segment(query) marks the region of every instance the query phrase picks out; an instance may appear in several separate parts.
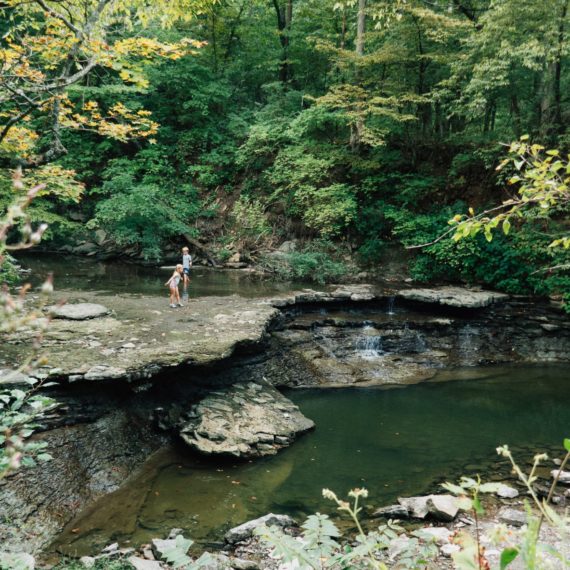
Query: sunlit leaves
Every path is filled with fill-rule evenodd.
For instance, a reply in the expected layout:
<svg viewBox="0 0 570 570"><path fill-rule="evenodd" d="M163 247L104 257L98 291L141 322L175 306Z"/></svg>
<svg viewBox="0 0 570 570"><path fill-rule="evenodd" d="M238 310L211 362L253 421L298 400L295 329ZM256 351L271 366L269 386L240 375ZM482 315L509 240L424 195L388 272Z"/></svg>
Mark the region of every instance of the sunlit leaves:
<svg viewBox="0 0 570 570"><path fill-rule="evenodd" d="M8 131L7 135L0 143L0 156L17 157L29 157L33 149L39 138L39 134L33 130L25 126L14 126Z"/></svg>
<svg viewBox="0 0 570 570"><path fill-rule="evenodd" d="M464 238L473 237L482 231L489 242L493 239L493 232L500 224L504 235L510 234L512 219L544 218L561 208L567 208L570 204L570 162L566 159L562 159L558 150L547 150L541 145L527 143L528 137L524 137L520 141L512 143L510 149L511 156L499 164L498 171L510 165L519 173L508 179L509 184L517 187L517 194L502 204L488 211L477 214L471 208L468 215L455 215L448 223L456 228L452 240L458 241ZM555 240L550 244L551 248L557 247L570 248L570 238L564 237Z"/></svg>
<svg viewBox="0 0 570 570"><path fill-rule="evenodd" d="M203 44L188 38L175 43L166 43L140 33L132 34L133 29L157 25L167 28L180 20L188 20L211 5L216 0L161 0L151 3L140 0L88 0L80 5L72 0L31 2L12 0L0 7L0 15L7 23L7 29L0 41L0 102L4 107L0 120L0 153L19 158L32 158L37 136L18 125L28 117L49 116L54 126L52 133L58 133L60 128L85 129L122 141L155 135L158 126L142 111L127 110L120 102L100 113L97 109L72 110L65 94L67 88L85 78L96 68L105 68L115 73L118 79L141 88L147 88L146 67L157 60L176 60L193 53ZM61 142L56 134L54 148L61 155Z"/></svg>

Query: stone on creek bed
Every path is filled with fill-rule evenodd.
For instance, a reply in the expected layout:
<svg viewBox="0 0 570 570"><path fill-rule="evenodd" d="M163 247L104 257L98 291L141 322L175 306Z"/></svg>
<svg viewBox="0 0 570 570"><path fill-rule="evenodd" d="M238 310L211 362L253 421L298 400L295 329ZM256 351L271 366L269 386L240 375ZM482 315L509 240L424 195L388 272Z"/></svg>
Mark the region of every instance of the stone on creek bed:
<svg viewBox="0 0 570 570"><path fill-rule="evenodd" d="M275 526L282 528L292 527L296 527L297 525L296 521L287 515L277 514L270 513L262 517L249 521L231 529L224 535L224 539L227 544L234 545L240 542L248 539L252 537L255 529L264 526L270 527Z"/></svg>
<svg viewBox="0 0 570 570"><path fill-rule="evenodd" d="M250 382L246 384L237 384L209 395L193 406L180 423L180 435L187 444L198 451L208 455L215 454L246 458L257 457L276 454L279 449L289 446L297 435L314 428L314 422L304 416L297 406L268 384Z"/></svg>
<svg viewBox="0 0 570 570"><path fill-rule="evenodd" d="M102 305L94 303L77 303L73 304L66 304L59 306L55 305L51 306L46 309L52 317L57 319L80 320L85 320L92 319L108 315L110 311L108 308Z"/></svg>

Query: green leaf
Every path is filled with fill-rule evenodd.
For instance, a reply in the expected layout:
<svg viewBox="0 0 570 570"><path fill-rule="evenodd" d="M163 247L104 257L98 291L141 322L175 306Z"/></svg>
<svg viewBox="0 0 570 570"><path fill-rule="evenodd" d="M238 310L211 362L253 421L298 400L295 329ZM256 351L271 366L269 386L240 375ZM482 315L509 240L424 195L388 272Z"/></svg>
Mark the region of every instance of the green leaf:
<svg viewBox="0 0 570 570"><path fill-rule="evenodd" d="M505 235L508 235L511 225L509 220L507 219L505 219L502 226L503 231Z"/></svg>
<svg viewBox="0 0 570 570"><path fill-rule="evenodd" d="M456 485L452 483L447 482L443 484L440 485L443 489L447 490L456 495L463 495L467 492L466 491L462 486Z"/></svg>
<svg viewBox="0 0 570 570"><path fill-rule="evenodd" d="M182 535L178 535L173 546L164 549L159 551L170 564L175 568L179 568L188 565L191 561L190 557L187 556L187 552L193 543L192 539L185 539Z"/></svg>
<svg viewBox="0 0 570 570"><path fill-rule="evenodd" d="M472 503L473 501L473 507L476 513L480 515L484 514L484 509L479 498L478 497L474 497Z"/></svg>
<svg viewBox="0 0 570 570"><path fill-rule="evenodd" d="M565 438L563 444L566 451L570 452L570 440L569 438Z"/></svg>
<svg viewBox="0 0 570 570"><path fill-rule="evenodd" d="M513 547L504 549L501 553L500 560L500 569L503 570L512 562L515 560L519 553L519 549Z"/></svg>

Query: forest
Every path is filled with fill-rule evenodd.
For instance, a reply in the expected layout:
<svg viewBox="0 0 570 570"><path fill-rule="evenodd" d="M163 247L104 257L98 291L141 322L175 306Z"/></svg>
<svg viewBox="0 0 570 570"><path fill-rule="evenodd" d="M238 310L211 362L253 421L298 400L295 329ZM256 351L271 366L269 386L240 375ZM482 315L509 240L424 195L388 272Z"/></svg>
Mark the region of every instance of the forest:
<svg viewBox="0 0 570 570"><path fill-rule="evenodd" d="M142 0L4 0L0 5L0 203L4 211L14 200L13 169L22 168L24 185L44 184L29 209L32 222L50 224L43 238L47 247L62 248L99 232L121 252L149 262L160 262L166 249L190 242L213 262L222 263L236 255L282 277L309 277L319 268L318 278L332 281L361 268L378 271L386 248L399 245L415 282L468 282L512 293L570 298L568 215L569 84L569 0L186 0L146 2ZM297 249L278 259L267 254L286 240L297 240Z"/></svg>

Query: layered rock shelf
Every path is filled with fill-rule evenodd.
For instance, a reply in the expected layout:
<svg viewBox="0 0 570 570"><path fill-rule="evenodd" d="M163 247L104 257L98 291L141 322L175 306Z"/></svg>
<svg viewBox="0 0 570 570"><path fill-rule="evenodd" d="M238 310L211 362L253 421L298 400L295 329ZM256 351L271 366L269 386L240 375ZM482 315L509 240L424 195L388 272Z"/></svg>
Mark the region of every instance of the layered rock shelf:
<svg viewBox="0 0 570 570"><path fill-rule="evenodd" d="M298 407L267 383L258 383L250 382L246 384L236 384L224 390L218 390L213 392L194 406L181 423L180 436L190 447L206 455L216 454L247 458L276 454L278 450L291 444L297 435L314 428L314 423L303 415Z"/></svg>
<svg viewBox="0 0 570 570"><path fill-rule="evenodd" d="M385 301L389 295L372 285L335 286L329 291L304 290L274 299L247 299L235 295L226 297L209 297L193 299L184 307L170 310L165 300L157 297L119 296L64 292L60 297L67 303L49 309L54 318L45 334L43 345L49 357L48 364L39 372L41 377L50 376L50 380L71 382L117 380L135 381L148 378L183 365L211 365L229 358L236 352L259 349L272 325L281 317L283 311L316 304L326 306L348 304L356 306ZM480 309L508 299L504 294L449 287L436 289L417 289L403 290L390 295L396 302L412 302L457 308ZM31 348L34 338L32 331L25 331L5 342L0 355L0 369L17 368ZM0 385L9 378L5 372L0 378ZM543 323L542 331L546 330L550 323ZM14 375L9 379L14 384Z"/></svg>
<svg viewBox="0 0 570 570"><path fill-rule="evenodd" d="M165 299L155 297L117 296L65 292L65 296L60 295L63 305L50 307L49 311L54 318L45 334L43 345L49 355L49 362L39 374L50 376L50 380L76 382L80 381L133 380L146 379L181 365L208 365L227 359L237 351L250 349L261 344L270 326L280 315L279 308L310 303L341 301L369 301L379 298L370 285L356 285L329 292L307 290L275 299L248 299L235 295L223 297L208 297L193 299L184 307L170 310ZM34 331L23 331L4 344L0 357L0 367L4 369L17 368L34 342Z"/></svg>

